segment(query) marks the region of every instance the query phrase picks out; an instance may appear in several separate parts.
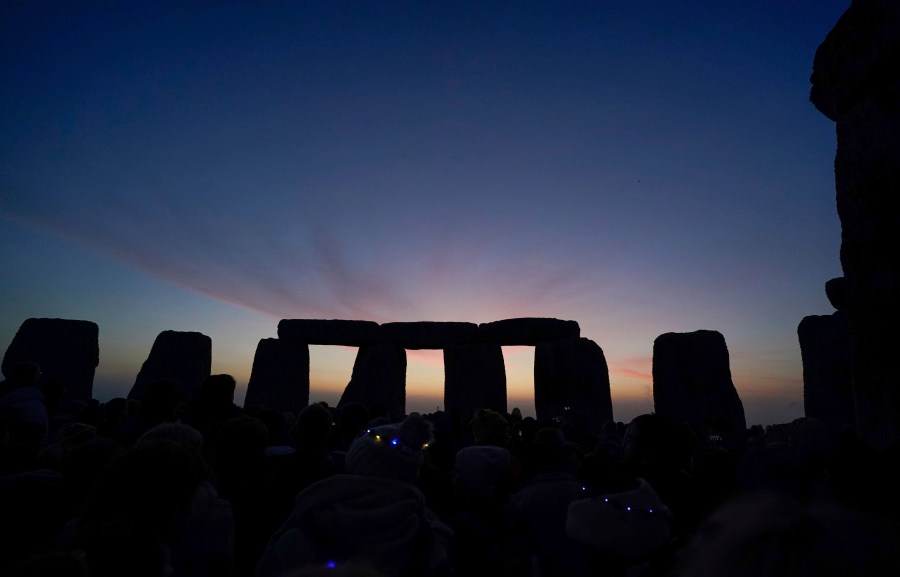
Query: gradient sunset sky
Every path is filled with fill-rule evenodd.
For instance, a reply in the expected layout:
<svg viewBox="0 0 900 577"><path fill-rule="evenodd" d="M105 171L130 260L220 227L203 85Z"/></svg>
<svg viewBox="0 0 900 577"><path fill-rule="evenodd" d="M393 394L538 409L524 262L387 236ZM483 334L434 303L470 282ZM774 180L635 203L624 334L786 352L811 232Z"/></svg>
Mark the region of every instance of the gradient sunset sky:
<svg viewBox="0 0 900 577"><path fill-rule="evenodd" d="M726 336L734 380L751 424L783 422L802 415L802 369L795 327L805 315L831 314L823 283L841 273L833 178L834 126L807 102L814 52L850 0L503 2L34 2L5 2L0 11L0 345L4 350L26 317L84 318L100 325L100 361L93 390L100 400L126 394L159 331L199 330L213 339L213 373L232 373L244 388L258 339L275 336L279 318L485 322L514 317L553 317L579 321L583 335L600 344L609 362L614 414L621 421L652 409L652 342L660 333L713 329ZM335 402L350 376L355 349L311 346L311 399ZM441 403L443 371L441 352L409 351L408 410L432 410ZM510 403L532 413L532 348L506 348Z"/></svg>

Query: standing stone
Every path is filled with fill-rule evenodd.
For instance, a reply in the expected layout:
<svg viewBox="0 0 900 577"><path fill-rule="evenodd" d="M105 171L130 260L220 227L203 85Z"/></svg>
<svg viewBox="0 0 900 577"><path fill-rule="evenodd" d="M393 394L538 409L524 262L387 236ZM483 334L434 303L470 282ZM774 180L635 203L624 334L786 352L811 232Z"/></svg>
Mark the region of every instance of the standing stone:
<svg viewBox="0 0 900 577"><path fill-rule="evenodd" d="M499 345L485 344L470 344L450 347L444 349L445 382L444 401L446 411L458 410L464 423L468 423L477 408L488 408L503 413L507 411L507 397L505 367L502 350Z"/></svg>
<svg viewBox="0 0 900 577"><path fill-rule="evenodd" d="M405 414L406 356L405 349L392 345L376 344L361 347L358 352L350 381L340 399L337 407L342 407L351 402L358 402L372 408L377 405L384 407L390 417L399 417Z"/></svg>
<svg viewBox="0 0 900 577"><path fill-rule="evenodd" d="M211 338L198 332L163 331L156 338L147 359L144 363L127 398L141 399L154 381L162 379L171 380L178 384L181 394L188 399L211 372Z"/></svg>
<svg viewBox="0 0 900 577"><path fill-rule="evenodd" d="M603 351L596 343L586 338L577 338L536 345L535 351L534 382L535 409L538 420L557 418L571 420L583 430L597 433L604 422L613 420L608 368Z"/></svg>
<svg viewBox="0 0 900 577"><path fill-rule="evenodd" d="M504 346L534 346L548 342L567 339L580 338L580 327L576 321L551 318L515 318L480 324L478 328L478 338L481 342L498 344Z"/></svg>
<svg viewBox="0 0 900 577"><path fill-rule="evenodd" d="M732 381L728 352L724 336L717 331L701 330L689 333L667 333L660 336L654 341L652 366L653 378L653 391L655 412L676 422L713 427L718 433L728 437L727 443L742 446L746 435L746 424L743 406Z"/></svg>
<svg viewBox="0 0 900 577"><path fill-rule="evenodd" d="M260 406L281 411L299 412L308 405L310 384L309 379L310 362L309 347L304 343L268 338L259 341L252 367L250 379L248 383L244 406Z"/></svg>
<svg viewBox="0 0 900 577"><path fill-rule="evenodd" d="M8 348L2 362L2 370L5 376L15 364L28 361L37 363L41 366L42 376L38 384L42 386L49 381L61 381L67 386L63 399L89 401L92 397L93 381L95 370L99 363L99 329L97 324L89 321L45 318L28 318L20 327Z"/></svg>
<svg viewBox="0 0 900 577"><path fill-rule="evenodd" d="M801 351L803 370L805 416L816 418L829 424L839 430L843 425L855 425L855 414L853 393L851 383L851 355L848 313L839 311L831 315L813 316L806 316L798 326L798 335Z"/></svg>
<svg viewBox="0 0 900 577"><path fill-rule="evenodd" d="M885 449L900 440L900 374L896 362L900 344L900 225L897 197L900 184L900 65L900 3L895 0L854 0L816 52L812 76L811 100L818 110L836 123L837 137L835 172L837 207L842 229L840 258L845 280L852 352L852 374L856 408L856 421L860 437L876 448Z"/></svg>

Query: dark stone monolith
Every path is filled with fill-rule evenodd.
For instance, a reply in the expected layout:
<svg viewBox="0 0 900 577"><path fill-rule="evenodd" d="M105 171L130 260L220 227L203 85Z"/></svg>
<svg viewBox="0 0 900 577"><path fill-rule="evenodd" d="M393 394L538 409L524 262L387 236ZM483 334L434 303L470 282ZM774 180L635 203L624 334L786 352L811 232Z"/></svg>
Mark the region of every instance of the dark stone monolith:
<svg viewBox="0 0 900 577"><path fill-rule="evenodd" d="M813 316L806 316L797 327L803 365L804 401L805 416L818 419L839 430L845 425L855 425L855 406L851 381L851 352L848 313L839 311L831 315Z"/></svg>
<svg viewBox="0 0 900 577"><path fill-rule="evenodd" d="M299 342L269 338L260 340L255 355L244 404L245 407L258 406L284 411L298 412L307 406L309 399L309 373L310 365L309 346Z"/></svg>
<svg viewBox="0 0 900 577"><path fill-rule="evenodd" d="M825 284L826 295L831 305L838 311L846 311L848 307L848 302L846 282L842 276L828 280Z"/></svg>
<svg viewBox="0 0 900 577"><path fill-rule="evenodd" d="M398 417L405 414L406 354L405 348L392 345L377 344L360 347L354 365L351 379L340 399L337 407L342 407L351 402L359 402L371 408L379 406L384 408L391 417Z"/></svg>
<svg viewBox="0 0 900 577"><path fill-rule="evenodd" d="M811 102L826 116L836 122L837 146L835 173L837 208L842 227L840 256L846 287L846 308L849 314L853 385L856 404L856 421L860 437L876 448L885 449L900 440L900 375L896 361L900 343L900 214L897 205L897 193L900 187L900 65L900 3L895 0L854 0L816 52L812 76Z"/></svg>
<svg viewBox="0 0 900 577"><path fill-rule="evenodd" d="M730 445L742 447L746 436L746 424L743 406L732 381L728 350L723 335L717 331L702 330L688 333L668 333L658 336L654 343L652 364L653 380L653 391L655 412L674 421L711 429L714 433L727 437L726 442Z"/></svg>
<svg viewBox="0 0 900 577"><path fill-rule="evenodd" d="M535 351L534 380L534 395L537 420L557 418L574 422L581 430L598 433L604 422L613 420L608 368L603 351L596 343L586 338L575 338L536 345Z"/></svg>
<svg viewBox="0 0 900 577"><path fill-rule="evenodd" d="M480 324L478 328L478 340L487 343L494 343L503 346L535 346L543 343L580 337L580 327L576 321L551 318L515 318Z"/></svg>
<svg viewBox="0 0 900 577"><path fill-rule="evenodd" d="M154 381L164 379L173 381L179 385L179 390L184 398L189 398L211 371L211 338L198 332L163 331L156 338L147 359L144 363L127 398L141 399Z"/></svg>
<svg viewBox="0 0 900 577"><path fill-rule="evenodd" d="M95 370L99 363L99 326L91 321L44 318L30 318L23 322L5 353L2 363L2 370L5 376L11 367L18 363L28 361L37 363L41 366L42 376L37 385L42 386L51 381L62 382L66 388L63 399L87 401L92 398L93 381Z"/></svg>
<svg viewBox="0 0 900 577"><path fill-rule="evenodd" d="M334 345L360 347L366 345L376 343L379 331L379 324L371 321L340 320L300 319L284 319L279 322L277 332L280 339L315 345Z"/></svg>
<svg viewBox="0 0 900 577"><path fill-rule="evenodd" d="M378 342L402 347L406 349L441 349L452 346L470 343L474 342L478 329L476 324L464 322L436 322L424 321L422 322L405 322L385 323L380 326Z"/></svg>
<svg viewBox="0 0 900 577"><path fill-rule="evenodd" d="M444 350L444 363L445 377L444 402L446 411L458 410L464 423L468 423L477 408L486 408L505 413L507 409L507 397L505 367L502 350L499 345L487 344L470 344L449 347Z"/></svg>

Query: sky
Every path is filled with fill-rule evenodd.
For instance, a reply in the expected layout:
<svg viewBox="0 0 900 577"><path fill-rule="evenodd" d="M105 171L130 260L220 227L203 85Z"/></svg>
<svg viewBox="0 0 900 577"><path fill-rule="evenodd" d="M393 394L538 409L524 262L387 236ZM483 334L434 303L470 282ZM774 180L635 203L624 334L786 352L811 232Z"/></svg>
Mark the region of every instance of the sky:
<svg viewBox="0 0 900 577"><path fill-rule="evenodd" d="M213 372L234 374L241 402L258 340L276 336L279 318L486 322L519 316L573 319L607 356L615 419L652 411L651 346L659 334L707 329L721 331L729 347L732 375L750 423L782 423L802 415L802 368L796 328L803 316L831 314L823 283L841 273L833 175L835 127L807 101L813 54L850 0L670 0L515 2L50 2L3 2L0 13L0 345L4 350L27 317L94 320L100 326L100 358L93 391L100 400L126 395L156 336L163 330L201 331L213 340ZM335 403L351 375L355 348L311 346L311 399ZM440 351L408 351L408 410L431 410L442 405L443 363ZM510 405L533 412L533 348L504 347Z"/></svg>

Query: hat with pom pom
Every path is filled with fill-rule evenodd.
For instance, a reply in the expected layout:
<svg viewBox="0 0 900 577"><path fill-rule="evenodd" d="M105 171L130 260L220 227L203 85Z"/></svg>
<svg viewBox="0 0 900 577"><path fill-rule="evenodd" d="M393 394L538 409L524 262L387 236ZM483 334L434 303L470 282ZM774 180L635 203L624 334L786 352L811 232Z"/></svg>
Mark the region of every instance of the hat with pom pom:
<svg viewBox="0 0 900 577"><path fill-rule="evenodd" d="M423 450L432 439L432 425L417 413L412 413L401 423L376 427L366 430L351 444L345 459L345 466L348 473L365 476L393 479L412 483L417 478L419 470L424 461Z"/></svg>

